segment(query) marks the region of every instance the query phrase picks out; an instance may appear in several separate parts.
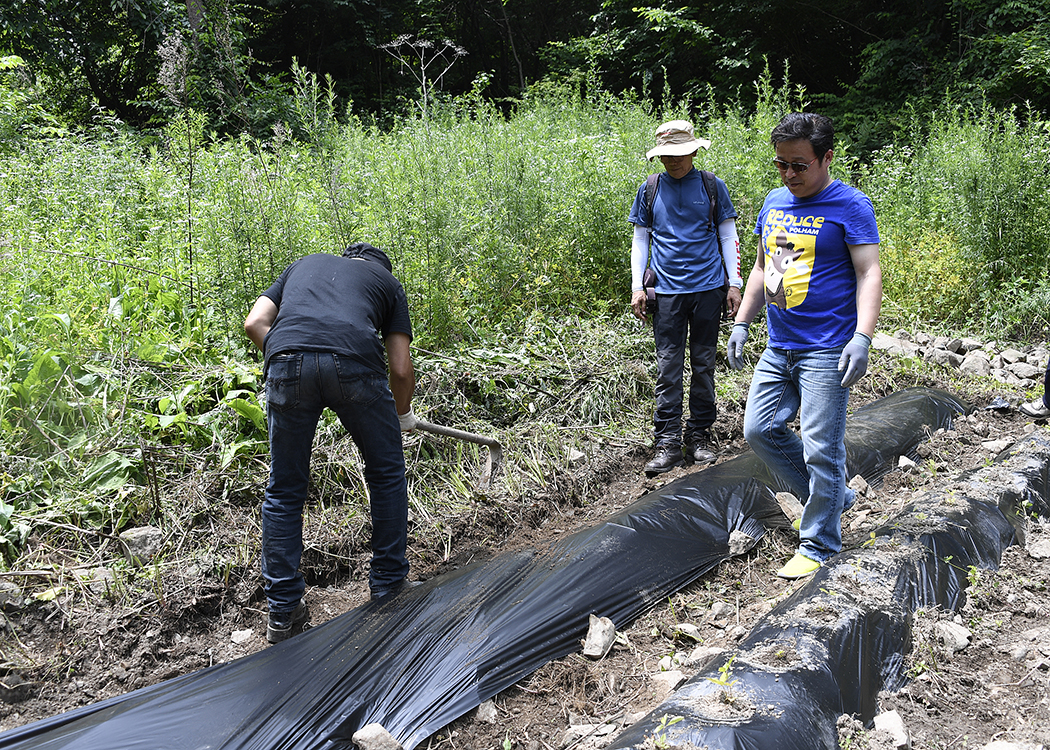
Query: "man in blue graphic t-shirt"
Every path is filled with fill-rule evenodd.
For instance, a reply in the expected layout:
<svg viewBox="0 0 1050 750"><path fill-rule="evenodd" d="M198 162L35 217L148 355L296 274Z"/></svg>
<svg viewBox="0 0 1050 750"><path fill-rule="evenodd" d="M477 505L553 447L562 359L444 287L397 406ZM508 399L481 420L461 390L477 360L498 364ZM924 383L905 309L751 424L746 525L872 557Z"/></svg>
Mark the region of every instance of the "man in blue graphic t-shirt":
<svg viewBox="0 0 1050 750"><path fill-rule="evenodd" d="M723 180L713 178L717 210L712 216L711 202L701 173L692 165L699 148L708 149L710 141L695 138L692 124L678 119L661 125L656 131L656 146L646 154L650 160L658 155L665 169L653 187L655 192L647 196L647 184L640 185L628 218L634 226L631 257L632 277L632 312L643 321L652 316L658 371L655 392L654 428L655 456L643 469L649 477L666 472L689 461L704 464L717 460L709 447L716 414L714 372L719 326L724 304L732 316L740 303L739 244L735 221L736 213ZM689 416L685 425L683 453L683 374L687 339L691 370ZM642 276L647 265L655 274L655 310L648 309Z"/></svg>
<svg viewBox="0 0 1050 750"><path fill-rule="evenodd" d="M881 307L882 289L878 233L872 203L863 193L829 176L834 135L831 119L811 113L790 113L773 129L774 163L785 186L768 193L754 229L761 242L728 343L730 366L741 369L749 325L765 305L769 335L768 344L754 370L744 421L745 436L754 451L803 503L798 551L777 574L785 579L808 576L841 549L841 514L855 501L855 493L846 486L844 436L849 388L866 373L869 347ZM798 416L801 437L789 426Z"/></svg>

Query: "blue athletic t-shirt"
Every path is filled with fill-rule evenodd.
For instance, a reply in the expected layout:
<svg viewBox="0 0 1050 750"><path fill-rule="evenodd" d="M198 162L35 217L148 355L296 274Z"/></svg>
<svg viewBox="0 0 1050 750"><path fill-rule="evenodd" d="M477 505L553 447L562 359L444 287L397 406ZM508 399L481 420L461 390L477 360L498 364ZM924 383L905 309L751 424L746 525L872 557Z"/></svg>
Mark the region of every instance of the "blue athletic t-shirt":
<svg viewBox="0 0 1050 750"><path fill-rule="evenodd" d="M869 197L836 179L816 196L796 199L785 186L768 193L757 220L755 234L760 236L760 249L764 253L766 310L770 347L803 351L842 347L853 335L857 326L856 273L847 245L876 244L880 241L872 204Z"/></svg>
<svg viewBox="0 0 1050 750"><path fill-rule="evenodd" d="M716 177L719 211L712 225L709 221L710 207L702 176L695 168L679 180L663 172L660 176L651 215L645 200L645 182L640 186L627 220L634 225L652 228L650 264L657 277L656 292L660 294L683 294L710 290L724 286L724 274L717 233L719 223L737 216L724 181Z"/></svg>

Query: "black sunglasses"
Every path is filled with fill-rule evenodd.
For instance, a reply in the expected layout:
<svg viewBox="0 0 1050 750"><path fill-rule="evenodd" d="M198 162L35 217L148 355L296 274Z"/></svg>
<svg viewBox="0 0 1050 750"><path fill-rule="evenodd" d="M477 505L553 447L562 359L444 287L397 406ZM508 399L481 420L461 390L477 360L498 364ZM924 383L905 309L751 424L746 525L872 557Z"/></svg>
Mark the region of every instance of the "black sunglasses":
<svg viewBox="0 0 1050 750"><path fill-rule="evenodd" d="M780 172L786 172L789 168L797 174L805 173L813 162L819 160L820 157L816 157L808 162L807 163L797 162L788 162L783 160L778 157L774 157L773 160L774 164Z"/></svg>

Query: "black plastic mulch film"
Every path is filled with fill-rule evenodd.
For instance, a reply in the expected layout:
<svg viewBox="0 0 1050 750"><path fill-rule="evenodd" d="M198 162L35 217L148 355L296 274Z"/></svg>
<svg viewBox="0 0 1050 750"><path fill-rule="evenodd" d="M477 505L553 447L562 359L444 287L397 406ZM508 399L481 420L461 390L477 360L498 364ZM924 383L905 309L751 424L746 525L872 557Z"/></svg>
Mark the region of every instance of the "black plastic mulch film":
<svg viewBox="0 0 1050 750"><path fill-rule="evenodd" d="M838 750L836 721L841 714L855 714L868 723L876 713L876 696L880 690L896 691L906 683L904 657L910 647L912 613L935 605L953 611L964 605L969 569L996 569L1005 548L1024 539L1028 516L1050 517L1050 435L1042 430L1023 439L998 456L992 465L967 473L909 504L860 548L843 552L819 570L807 583L763 618L738 648L718 656L649 715L622 732L607 749L652 748L657 740L664 746L721 749Z"/></svg>
<svg viewBox="0 0 1050 750"><path fill-rule="evenodd" d="M441 576L384 601L369 603L264 651L0 734L0 748L74 748L78 750L307 749L352 748L351 734L368 723L380 723L409 750L452 721L546 663L578 650L591 613L609 617L620 629L672 593L692 583L730 556L729 535L740 530L758 539L767 527L788 525L773 497L777 487L757 457L745 454L652 491L605 522L531 550L510 552ZM870 719L878 690L900 684L911 610L935 602L951 608L960 604L969 566L996 567L1002 550L1015 539L1013 508L1025 500L1046 511L1047 446L1032 442L1043 463L1008 475L995 495L985 482L974 502L955 493L951 503L933 498L882 529L867 548L843 553L767 617L741 645L731 666L737 716L708 718L702 709L722 663L714 663L658 710L624 732L612 747L636 747L659 730L663 714L684 717L663 730L669 743L728 748L834 748L836 716L853 712ZM946 392L911 388L856 411L847 424L848 472L876 482L931 431L946 426L967 407Z"/></svg>

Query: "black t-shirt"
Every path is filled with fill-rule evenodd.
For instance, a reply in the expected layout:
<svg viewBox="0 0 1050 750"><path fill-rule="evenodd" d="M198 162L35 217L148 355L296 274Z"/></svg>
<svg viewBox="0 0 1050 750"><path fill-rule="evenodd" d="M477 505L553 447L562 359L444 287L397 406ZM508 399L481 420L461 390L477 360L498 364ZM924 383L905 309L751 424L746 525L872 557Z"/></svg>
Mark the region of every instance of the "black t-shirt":
<svg viewBox="0 0 1050 750"><path fill-rule="evenodd" d="M392 333L404 333L411 337L412 331L406 295L400 282L380 264L369 260L345 258L327 253L315 253L293 262L264 294L278 307L277 316L264 341L267 362L272 355L292 351L324 351L350 356L377 373L386 373L385 349L381 339Z"/></svg>

